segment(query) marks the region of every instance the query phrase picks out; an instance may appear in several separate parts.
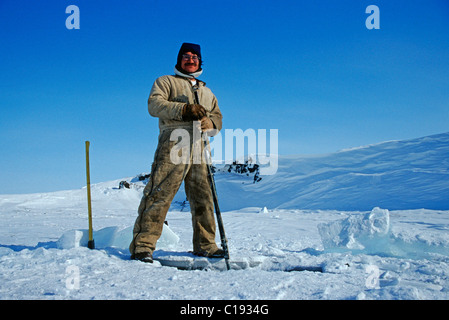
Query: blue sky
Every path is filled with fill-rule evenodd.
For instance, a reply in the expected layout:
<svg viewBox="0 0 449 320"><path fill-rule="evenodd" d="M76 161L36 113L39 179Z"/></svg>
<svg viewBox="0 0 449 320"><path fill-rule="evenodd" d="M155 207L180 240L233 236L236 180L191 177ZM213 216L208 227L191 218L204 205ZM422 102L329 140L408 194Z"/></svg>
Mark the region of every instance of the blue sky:
<svg viewBox="0 0 449 320"><path fill-rule="evenodd" d="M383 141L413 138L449 131L449 0L410 1L350 0L290 1L241 0L237 1L88 0L47 1L0 0L0 96L1 194L42 192L81 188L86 185L84 141L91 140L91 183L123 178L149 171L157 141L158 131L157 120L147 113L147 98L153 82L159 76L173 73L177 53L183 41L201 44L204 63L203 79L216 95L224 117L224 129L279 129L279 154L321 154ZM373 4L380 8L380 29L368 30L365 25L367 6ZM80 11L80 30L68 30L65 24L68 5L77 5Z"/></svg>

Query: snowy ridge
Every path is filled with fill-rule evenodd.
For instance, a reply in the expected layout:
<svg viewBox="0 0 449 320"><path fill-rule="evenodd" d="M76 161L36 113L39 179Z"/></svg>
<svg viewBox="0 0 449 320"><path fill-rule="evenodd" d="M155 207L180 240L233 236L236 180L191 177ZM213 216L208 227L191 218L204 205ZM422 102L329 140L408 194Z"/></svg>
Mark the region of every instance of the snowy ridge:
<svg viewBox="0 0 449 320"><path fill-rule="evenodd" d="M449 132L422 138L403 141L391 141L320 156L279 156L279 167L277 173L271 176L263 176L259 183L255 183L250 179L240 178L226 174L226 171L219 171L216 175L217 188L225 210L234 210L242 207L259 206L288 209L298 208L305 209L370 210L377 206L393 210L426 208L449 210Z"/></svg>
<svg viewBox="0 0 449 320"><path fill-rule="evenodd" d="M449 246L448 169L449 133L405 141L393 141L315 157L280 157L278 173L255 182L253 174L217 169L216 177L220 203L231 256L259 262L243 270L234 270L223 272L185 271L155 263L150 265L130 260L128 246L145 180L133 177L91 185L95 250L86 249L87 225L86 189L23 195L0 195L0 299L233 299L237 300L260 299L449 299ZM167 216L168 225L155 252L156 256L179 255L191 250L191 218L182 187ZM122 181L130 182L129 188L125 187Z"/></svg>

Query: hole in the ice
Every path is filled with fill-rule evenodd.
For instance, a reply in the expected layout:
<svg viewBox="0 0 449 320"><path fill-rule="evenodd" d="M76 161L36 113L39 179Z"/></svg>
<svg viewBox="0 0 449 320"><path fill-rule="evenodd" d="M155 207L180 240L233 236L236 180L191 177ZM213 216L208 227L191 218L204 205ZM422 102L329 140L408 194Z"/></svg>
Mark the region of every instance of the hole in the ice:
<svg viewBox="0 0 449 320"><path fill-rule="evenodd" d="M299 272L303 271L318 272L323 273L324 271L322 267L320 266L296 266L294 267L288 268L283 271L288 272Z"/></svg>

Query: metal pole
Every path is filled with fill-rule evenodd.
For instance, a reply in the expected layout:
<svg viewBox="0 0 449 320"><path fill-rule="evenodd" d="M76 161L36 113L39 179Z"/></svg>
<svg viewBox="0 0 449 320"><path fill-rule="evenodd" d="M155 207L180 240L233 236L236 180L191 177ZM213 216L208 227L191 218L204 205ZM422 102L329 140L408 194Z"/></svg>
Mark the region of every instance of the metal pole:
<svg viewBox="0 0 449 320"><path fill-rule="evenodd" d="M207 160L206 158L206 164L208 172L209 181L213 198L216 216L220 234L222 248L224 252L224 256L227 270L230 270L229 256L229 252L227 240L225 233L224 226L219 206L214 177L211 166L211 156L210 153ZM194 86L193 88L195 100L195 104L200 104L198 94L198 86ZM207 136L203 138L203 133L202 136L204 142L204 146L205 152L207 152L208 146L208 140Z"/></svg>
<svg viewBox="0 0 449 320"><path fill-rule="evenodd" d="M212 160L209 153L209 159L205 161L207 161L207 165L209 180L213 197L214 204L216 216L220 234L222 249L223 247L225 261L227 270L230 270L229 256L229 252L227 240L225 233L224 226L219 206L217 193L216 189L215 182L211 166L208 162ZM208 148L207 137L204 141L204 148Z"/></svg>

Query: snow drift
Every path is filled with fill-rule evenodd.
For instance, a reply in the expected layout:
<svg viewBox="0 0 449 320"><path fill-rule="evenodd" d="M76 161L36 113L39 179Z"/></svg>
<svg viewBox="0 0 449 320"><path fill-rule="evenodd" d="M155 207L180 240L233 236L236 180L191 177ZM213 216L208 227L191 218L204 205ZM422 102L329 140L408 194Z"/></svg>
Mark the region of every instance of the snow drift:
<svg viewBox="0 0 449 320"><path fill-rule="evenodd" d="M334 209L339 210L370 210L375 207L387 208L391 210L416 209L422 208L448 210L449 206L449 139L449 133L445 133L416 139L400 141L392 141L345 150L331 154L316 156L279 156L279 167L277 173L271 176L263 176L259 182L253 183L253 177L244 179L244 175L220 171L216 173L217 188L220 199L224 200L223 210L231 210L251 206L266 206L270 208ZM178 200L183 201L185 197L181 190Z"/></svg>

